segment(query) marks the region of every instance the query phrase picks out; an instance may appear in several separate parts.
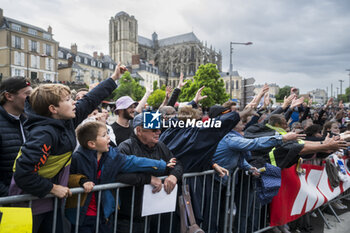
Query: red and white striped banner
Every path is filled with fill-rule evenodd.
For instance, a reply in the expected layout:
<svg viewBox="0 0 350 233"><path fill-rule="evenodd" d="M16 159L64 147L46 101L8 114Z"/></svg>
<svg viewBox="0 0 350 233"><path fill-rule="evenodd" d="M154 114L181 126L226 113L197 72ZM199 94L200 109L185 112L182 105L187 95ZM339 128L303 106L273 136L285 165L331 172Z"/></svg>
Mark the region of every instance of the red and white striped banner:
<svg viewBox="0 0 350 233"><path fill-rule="evenodd" d="M320 166L305 164L301 167L306 170L305 174L298 175L296 171L296 165L286 169L283 169L281 174L282 178L281 183L281 187L277 195L273 199L270 205L270 226L276 226L283 225L297 219L306 213L311 211L321 206L339 195L350 187L350 174L348 170L346 171L348 180L347 182L343 182L336 188L332 190L325 167L326 166Z"/></svg>

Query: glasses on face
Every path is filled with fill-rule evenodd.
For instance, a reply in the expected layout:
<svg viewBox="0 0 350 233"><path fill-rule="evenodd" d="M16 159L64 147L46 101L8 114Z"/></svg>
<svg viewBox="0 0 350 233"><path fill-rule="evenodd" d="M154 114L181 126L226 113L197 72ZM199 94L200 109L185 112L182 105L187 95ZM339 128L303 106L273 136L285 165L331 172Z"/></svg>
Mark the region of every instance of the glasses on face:
<svg viewBox="0 0 350 233"><path fill-rule="evenodd" d="M160 131L160 129L143 129L143 131L148 132L153 132L154 133Z"/></svg>

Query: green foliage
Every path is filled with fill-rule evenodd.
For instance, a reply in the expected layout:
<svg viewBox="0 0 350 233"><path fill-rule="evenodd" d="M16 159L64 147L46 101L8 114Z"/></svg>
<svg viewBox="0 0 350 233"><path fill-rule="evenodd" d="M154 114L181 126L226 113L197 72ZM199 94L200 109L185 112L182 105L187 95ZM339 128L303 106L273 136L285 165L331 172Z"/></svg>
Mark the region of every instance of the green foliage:
<svg viewBox="0 0 350 233"><path fill-rule="evenodd" d="M120 77L119 83L120 83L117 89L113 91L112 95L112 99L116 100L119 98L123 96L130 96L133 100L137 101L141 100L146 91L144 87L143 87L136 81L132 78L129 72L125 72L121 78Z"/></svg>
<svg viewBox="0 0 350 233"><path fill-rule="evenodd" d="M202 96L207 95L207 98L201 101L203 107L207 107L211 106L215 104L221 104L225 102L229 99L229 95L225 93L224 82L220 76L219 71L216 67L216 64L209 63L204 65L200 65L193 79L188 82L182 89L180 97L180 101L192 101L200 87L205 86L202 92Z"/></svg>
<svg viewBox="0 0 350 233"><path fill-rule="evenodd" d="M162 103L165 97L165 91L160 89L158 89L154 91L149 97L147 103L155 109L159 108L159 107Z"/></svg>
<svg viewBox="0 0 350 233"><path fill-rule="evenodd" d="M340 95L339 93L337 100L338 98L338 103L341 99L343 102L344 103L349 102L349 96L345 94Z"/></svg>
<svg viewBox="0 0 350 233"><path fill-rule="evenodd" d="M166 86L167 85L163 84L160 89L165 91L166 90Z"/></svg>
<svg viewBox="0 0 350 233"><path fill-rule="evenodd" d="M283 102L285 95L287 98L290 94L291 88L290 86L284 86L282 89L281 87L277 95L276 96L276 100L278 100L277 102L281 101Z"/></svg>
<svg viewBox="0 0 350 233"><path fill-rule="evenodd" d="M159 82L155 81L153 83L153 91L157 90L158 88L158 83Z"/></svg>

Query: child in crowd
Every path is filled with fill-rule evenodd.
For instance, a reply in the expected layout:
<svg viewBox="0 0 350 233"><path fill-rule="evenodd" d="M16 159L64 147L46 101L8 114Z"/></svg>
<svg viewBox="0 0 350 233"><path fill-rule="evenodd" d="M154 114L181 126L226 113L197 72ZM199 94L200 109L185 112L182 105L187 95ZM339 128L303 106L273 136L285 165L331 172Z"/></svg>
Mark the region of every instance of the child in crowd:
<svg viewBox="0 0 350 233"><path fill-rule="evenodd" d="M10 186L9 195L16 195L24 193L28 193L41 198L50 193L59 198L65 198L72 194L67 186L72 152L76 146L75 129L100 103L104 99L108 97L117 86L116 81L126 69L118 64L114 72L111 77L102 82L77 102L71 99L71 93L69 87L59 84L47 84L41 85L34 90L30 96L25 108L28 119L24 125L29 133L28 138L21 148L14 165L14 175ZM51 232L53 227L53 198L39 199L32 202L33 224L33 233L42 232ZM59 201L58 208L56 231L57 233L62 232L61 205Z"/></svg>
<svg viewBox="0 0 350 233"><path fill-rule="evenodd" d="M172 167L176 164L171 162L167 165L163 160L155 160L142 157L137 157L133 155L129 156L120 153L116 147L109 147L110 140L105 123L96 121L92 121L79 126L76 131L78 140L80 145L77 151L73 153L72 159L72 163L70 171L70 185L83 187L86 193L89 193L83 204L81 206L79 220L79 232L94 232L96 227L97 205L97 197L94 193L90 193L95 184L115 182L117 173L146 172L164 172L166 166ZM109 220L115 209L115 201L110 191L104 191L102 198L102 217L99 225L102 232L113 226L107 223L114 222ZM75 225L76 212L76 208L66 208L66 214L71 223ZM71 227L74 231L75 226Z"/></svg>

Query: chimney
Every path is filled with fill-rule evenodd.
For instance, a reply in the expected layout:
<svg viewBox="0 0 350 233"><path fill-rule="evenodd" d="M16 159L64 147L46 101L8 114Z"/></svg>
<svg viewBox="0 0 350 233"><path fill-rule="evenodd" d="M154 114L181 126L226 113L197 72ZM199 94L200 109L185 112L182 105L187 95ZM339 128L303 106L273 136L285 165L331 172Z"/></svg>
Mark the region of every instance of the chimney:
<svg viewBox="0 0 350 233"><path fill-rule="evenodd" d="M136 54L137 55L132 55L132 65L139 65L140 63L140 55Z"/></svg>
<svg viewBox="0 0 350 233"><path fill-rule="evenodd" d="M77 50L77 44L75 43L71 45L71 52L76 55L78 51Z"/></svg>
<svg viewBox="0 0 350 233"><path fill-rule="evenodd" d="M100 59L103 59L104 55L101 51L100 54Z"/></svg>
<svg viewBox="0 0 350 233"><path fill-rule="evenodd" d="M71 58L68 58L68 67L72 67L73 61L73 57L69 57Z"/></svg>
<svg viewBox="0 0 350 233"><path fill-rule="evenodd" d="M47 30L49 34L52 34L52 27L49 25Z"/></svg>
<svg viewBox="0 0 350 233"><path fill-rule="evenodd" d="M3 10L4 9L0 8L0 26L2 26L4 19L3 14Z"/></svg>
<svg viewBox="0 0 350 233"><path fill-rule="evenodd" d="M98 59L98 55L97 51L94 51L93 54L94 59Z"/></svg>

